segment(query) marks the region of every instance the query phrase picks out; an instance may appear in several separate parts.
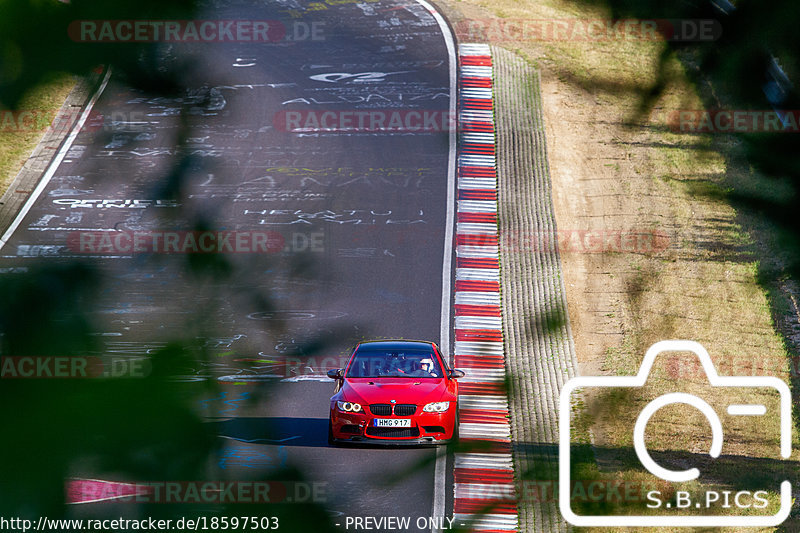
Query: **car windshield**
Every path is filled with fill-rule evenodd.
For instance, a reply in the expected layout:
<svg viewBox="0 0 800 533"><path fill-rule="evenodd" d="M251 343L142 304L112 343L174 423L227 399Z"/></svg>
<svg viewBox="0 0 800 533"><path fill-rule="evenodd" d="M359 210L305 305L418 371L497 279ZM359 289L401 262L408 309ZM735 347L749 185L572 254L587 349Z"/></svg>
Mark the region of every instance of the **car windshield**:
<svg viewBox="0 0 800 533"><path fill-rule="evenodd" d="M434 353L424 350L408 350L363 348L356 351L346 377L355 378L403 377L414 378L443 378L443 372Z"/></svg>

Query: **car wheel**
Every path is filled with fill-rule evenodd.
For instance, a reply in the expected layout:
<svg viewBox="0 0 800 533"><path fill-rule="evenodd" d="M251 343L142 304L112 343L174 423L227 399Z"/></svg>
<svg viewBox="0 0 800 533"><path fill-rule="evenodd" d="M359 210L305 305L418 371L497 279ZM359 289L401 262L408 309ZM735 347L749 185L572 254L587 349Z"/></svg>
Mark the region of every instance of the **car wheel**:
<svg viewBox="0 0 800 533"><path fill-rule="evenodd" d="M332 423L329 417L328 432L328 434L327 441L329 445L335 445L332 428Z"/></svg>

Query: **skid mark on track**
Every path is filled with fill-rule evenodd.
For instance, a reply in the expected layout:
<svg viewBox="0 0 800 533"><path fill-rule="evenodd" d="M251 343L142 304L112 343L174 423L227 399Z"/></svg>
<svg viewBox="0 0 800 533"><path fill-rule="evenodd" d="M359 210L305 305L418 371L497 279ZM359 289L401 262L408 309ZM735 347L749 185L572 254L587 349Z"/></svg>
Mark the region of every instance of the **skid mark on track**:
<svg viewBox="0 0 800 533"><path fill-rule="evenodd" d="M255 468L283 468L287 466L288 462L288 451L285 446L279 446L274 449L257 448L250 446L241 446L233 445L223 450L222 455L219 460L218 465L221 469L226 469L234 467Z"/></svg>
<svg viewBox="0 0 800 533"><path fill-rule="evenodd" d="M234 413L252 397L250 392L231 393L233 392L222 391L217 397L199 401L201 407L204 411L208 411L213 408L213 404L216 403L219 405L227 406L227 408L217 410L214 414L225 415Z"/></svg>

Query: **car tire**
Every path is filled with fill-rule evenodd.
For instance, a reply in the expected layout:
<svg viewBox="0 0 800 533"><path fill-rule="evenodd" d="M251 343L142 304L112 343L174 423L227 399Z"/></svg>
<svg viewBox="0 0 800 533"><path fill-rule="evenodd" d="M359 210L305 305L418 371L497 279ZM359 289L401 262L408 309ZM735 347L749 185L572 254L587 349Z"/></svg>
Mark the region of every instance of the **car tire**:
<svg viewBox="0 0 800 533"><path fill-rule="evenodd" d="M328 431L328 435L327 439L328 445L333 446L335 445L332 428L332 423L329 417Z"/></svg>

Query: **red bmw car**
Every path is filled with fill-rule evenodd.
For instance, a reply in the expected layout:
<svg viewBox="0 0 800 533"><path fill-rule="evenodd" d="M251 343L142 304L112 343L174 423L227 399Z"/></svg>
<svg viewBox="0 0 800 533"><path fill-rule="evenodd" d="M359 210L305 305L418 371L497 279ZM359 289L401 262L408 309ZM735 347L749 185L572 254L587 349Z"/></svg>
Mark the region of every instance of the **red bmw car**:
<svg viewBox="0 0 800 533"><path fill-rule="evenodd" d="M363 342L356 346L345 368L328 371L328 376L337 381L335 392L331 399L328 440L332 444L343 442L381 444L445 444L457 436L458 383L456 379L464 376L464 371L450 369L434 342L392 340Z"/></svg>

